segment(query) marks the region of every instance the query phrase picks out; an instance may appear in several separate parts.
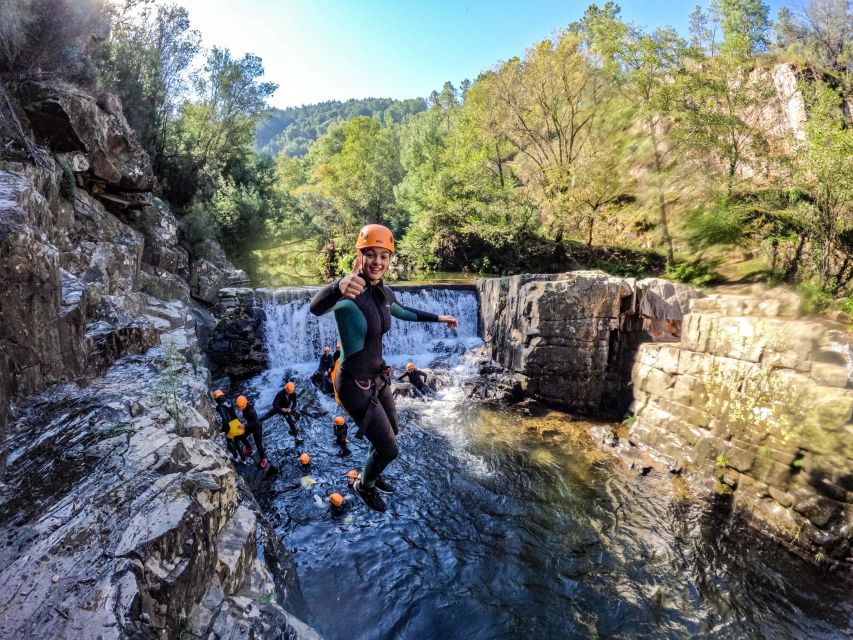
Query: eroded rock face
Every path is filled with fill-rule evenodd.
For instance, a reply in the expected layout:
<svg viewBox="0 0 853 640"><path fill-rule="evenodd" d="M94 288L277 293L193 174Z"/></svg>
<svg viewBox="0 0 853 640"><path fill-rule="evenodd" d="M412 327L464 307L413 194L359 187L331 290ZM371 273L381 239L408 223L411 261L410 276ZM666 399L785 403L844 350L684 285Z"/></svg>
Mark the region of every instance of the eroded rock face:
<svg viewBox="0 0 853 640"><path fill-rule="evenodd" d="M731 493L734 507L751 515L756 523L782 533L778 538L806 549L811 557L819 554L852 567L849 531L853 528L853 381L850 374L852 337L829 322L799 317L799 299L785 291L756 292L748 296L717 296L693 301L691 314L687 314L680 343L641 345L633 372L635 422L630 430L630 439L653 450L673 469L680 469L703 490Z"/></svg>
<svg viewBox="0 0 853 640"><path fill-rule="evenodd" d="M526 392L535 399L560 408L585 412L619 414L627 408L630 392L628 385L634 353L641 342L673 339L680 332L681 315L689 299L703 295L695 289L655 279L639 281L614 277L599 271L578 271L563 274L527 275L477 281L480 304L480 325L483 338L492 358L502 366L526 378Z"/></svg>
<svg viewBox="0 0 853 640"><path fill-rule="evenodd" d="M268 360L262 334L262 325L265 317L264 312L259 304L255 290L248 288L229 288L219 291L217 305L211 310L217 320L208 344L208 353L217 371L239 379L260 373L267 367Z"/></svg>
<svg viewBox="0 0 853 640"><path fill-rule="evenodd" d="M83 154L88 165L84 170L91 179L123 189L138 191L152 190L154 179L150 159L137 142L120 109L105 110L91 95L66 84L29 81L15 87L15 93L27 117L35 140L59 154L77 152ZM77 161L77 168L83 168L83 162ZM111 101L100 101L107 107Z"/></svg>
<svg viewBox="0 0 853 640"><path fill-rule="evenodd" d="M0 203L0 343L9 360L9 387L2 389L3 393L12 396L35 392L50 382L61 379L64 371L59 330L56 320L62 292L59 274L59 254L38 227L30 226L26 211L14 199L2 199Z"/></svg>
<svg viewBox="0 0 853 640"><path fill-rule="evenodd" d="M220 446L210 439L212 412L203 370L196 370L177 345L195 343L191 325L162 333L163 346L141 355L124 357L83 389L73 385L58 386L23 403L10 432L12 443L5 482L0 491L0 529L5 543L0 550L0 596L7 604L0 628L2 637L81 638L132 638L177 637L188 629L199 637L219 637L217 629L241 629L245 637L271 630L273 622L289 637L316 637L310 629L281 608L277 580L260 557L281 557L280 549L259 549L256 537L260 523L255 505ZM294 606L302 606L301 600L291 592Z"/></svg>

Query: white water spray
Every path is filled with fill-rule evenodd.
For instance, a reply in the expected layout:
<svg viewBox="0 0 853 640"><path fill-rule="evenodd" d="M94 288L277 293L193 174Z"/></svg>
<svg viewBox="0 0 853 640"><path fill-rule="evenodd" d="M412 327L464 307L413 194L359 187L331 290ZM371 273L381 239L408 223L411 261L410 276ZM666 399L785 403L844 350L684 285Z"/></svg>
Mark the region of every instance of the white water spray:
<svg viewBox="0 0 853 640"><path fill-rule="evenodd" d="M397 291L396 295L400 304L442 315L452 315L460 322L457 330L450 330L444 324L409 322L394 319L391 331L384 338L383 349L386 362L396 367L410 360L420 367L425 366L437 356L452 354L479 345L482 341L477 335L477 300L473 291L432 288L415 291ZM265 316L264 332L271 370L293 369L307 372L316 368L325 345L333 347L338 339L333 313L329 313L319 318L309 312L309 300L315 291L305 290L301 295L282 301L280 296L271 297L264 305Z"/></svg>

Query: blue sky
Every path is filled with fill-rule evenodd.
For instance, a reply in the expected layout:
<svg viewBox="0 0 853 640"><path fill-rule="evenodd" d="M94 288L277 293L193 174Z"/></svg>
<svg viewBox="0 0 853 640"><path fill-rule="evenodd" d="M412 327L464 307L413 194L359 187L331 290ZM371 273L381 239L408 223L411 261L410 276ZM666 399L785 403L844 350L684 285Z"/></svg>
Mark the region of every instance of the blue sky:
<svg viewBox="0 0 853 640"><path fill-rule="evenodd" d="M279 108L336 99L372 97L410 98L427 95L448 80L457 85L464 78L472 79L498 61L522 54L525 48L579 18L590 2L586 0L528 0L516 2L505 0L434 0L430 1L396 0L176 0L189 9L191 25L201 32L205 46L226 46L236 54L255 53L263 58L267 79L280 84L270 103ZM624 18L650 28L668 24L686 34L689 15L699 0L619 0ZM767 0L773 17L786 0Z"/></svg>

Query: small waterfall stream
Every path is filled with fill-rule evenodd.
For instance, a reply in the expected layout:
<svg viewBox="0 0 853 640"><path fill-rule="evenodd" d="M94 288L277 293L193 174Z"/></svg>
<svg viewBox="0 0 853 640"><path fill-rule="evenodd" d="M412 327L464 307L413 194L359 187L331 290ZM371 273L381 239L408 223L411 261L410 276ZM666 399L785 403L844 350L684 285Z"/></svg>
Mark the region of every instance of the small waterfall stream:
<svg viewBox="0 0 853 640"><path fill-rule="evenodd" d="M281 470L259 498L282 543L295 555L300 584L310 610L307 621L329 640L576 638L810 638L826 640L850 636L853 606L843 585L746 530L711 505L673 490L673 479L659 475L640 476L615 461L592 437L591 425L561 413L485 406L469 400L464 379L477 374L459 354L482 343L477 334L477 299L472 291L428 289L397 292L402 304L456 316L461 326L454 332L441 325L395 321L384 343L385 360L399 371L408 360L426 368L440 357L454 381L430 401L398 397L400 455L387 472L397 487L385 515L371 512L347 491L346 471L362 465L368 442L350 437L349 451L335 446L330 419L341 410L308 382L325 344L334 345L337 337L332 313L318 319L309 313L310 289L263 293L270 369L248 384L262 409L269 405L285 374L297 381L297 394L316 411L299 422L304 442L296 447L284 421L273 418L263 425L269 456ZM332 512L325 498L333 491L345 495L343 512ZM303 468L295 459L300 452L311 452L311 468Z"/></svg>
<svg viewBox="0 0 853 640"><path fill-rule="evenodd" d="M482 343L477 334L477 300L473 291L432 288L414 291L396 291L398 301L404 305L437 313L455 316L459 321L459 328L452 332L442 324L393 321L393 327L384 339L384 353L387 362L395 366L410 360L420 367L425 366L438 355L447 354L457 349L456 344L468 348ZM329 313L319 318L310 313L308 302L315 291L307 290L305 295L284 301L277 297L270 298L264 305L266 317L264 332L272 370L296 369L301 372L307 367L311 370L316 367L325 344L334 347L337 335L333 314Z"/></svg>

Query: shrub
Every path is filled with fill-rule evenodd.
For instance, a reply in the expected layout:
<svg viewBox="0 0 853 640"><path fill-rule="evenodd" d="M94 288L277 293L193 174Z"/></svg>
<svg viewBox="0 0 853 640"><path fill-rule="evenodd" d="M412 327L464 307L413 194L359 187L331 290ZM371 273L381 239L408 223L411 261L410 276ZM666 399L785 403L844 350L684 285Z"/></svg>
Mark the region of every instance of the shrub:
<svg viewBox="0 0 853 640"><path fill-rule="evenodd" d="M718 245L732 245L740 243L744 238L746 227L750 214L747 206L721 202L706 208L697 209L688 216L686 223L688 234L688 240L692 245L702 248Z"/></svg>
<svg viewBox="0 0 853 640"><path fill-rule="evenodd" d="M703 261L700 259L689 261L677 261L667 266L664 275L668 279L700 287L704 286L710 283L717 277L716 268L716 263L712 261Z"/></svg>

